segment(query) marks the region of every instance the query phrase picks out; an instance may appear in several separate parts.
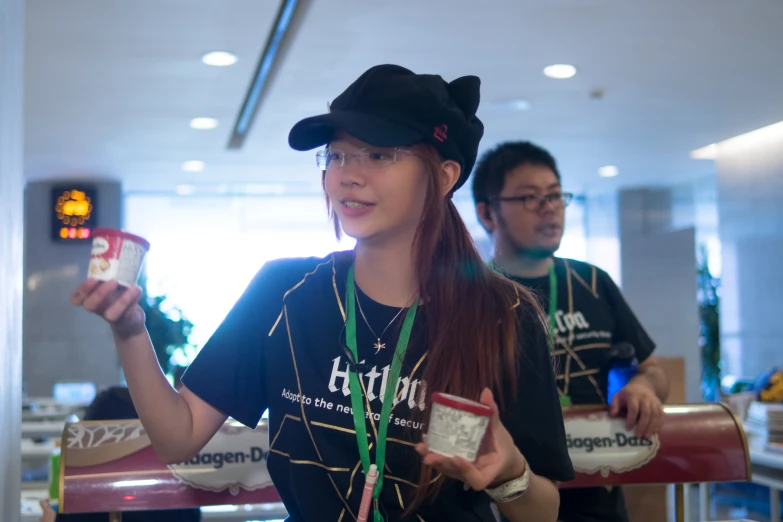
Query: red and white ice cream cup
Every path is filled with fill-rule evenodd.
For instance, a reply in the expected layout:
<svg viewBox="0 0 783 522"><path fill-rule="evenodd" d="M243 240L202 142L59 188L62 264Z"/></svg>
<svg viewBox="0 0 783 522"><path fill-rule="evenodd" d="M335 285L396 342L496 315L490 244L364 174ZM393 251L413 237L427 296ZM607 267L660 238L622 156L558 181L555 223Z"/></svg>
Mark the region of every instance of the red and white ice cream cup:
<svg viewBox="0 0 783 522"><path fill-rule="evenodd" d="M491 408L480 403L452 395L435 392L432 398L432 406L427 435L427 444L430 451L447 457L460 457L472 462L477 458L491 418L493 413Z"/></svg>
<svg viewBox="0 0 783 522"><path fill-rule="evenodd" d="M104 228L98 228L93 231L93 238L90 263L87 277L103 281L116 280L120 286L133 287L137 282L144 259L150 247L149 242L141 237L120 230Z"/></svg>

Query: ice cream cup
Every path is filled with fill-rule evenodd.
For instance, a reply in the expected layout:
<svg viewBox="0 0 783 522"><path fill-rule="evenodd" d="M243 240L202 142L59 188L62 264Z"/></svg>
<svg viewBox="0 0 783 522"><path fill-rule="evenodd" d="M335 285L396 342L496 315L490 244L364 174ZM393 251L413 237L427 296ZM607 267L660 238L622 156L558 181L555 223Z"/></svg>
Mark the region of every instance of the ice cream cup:
<svg viewBox="0 0 783 522"><path fill-rule="evenodd" d="M430 451L447 457L460 457L472 462L477 458L491 418L493 414L491 407L457 396L435 392L432 398L432 405L427 436L427 444Z"/></svg>
<svg viewBox="0 0 783 522"><path fill-rule="evenodd" d="M135 285L138 279L145 256L150 247L149 242L138 236L120 230L104 228L98 228L93 231L93 239L88 277L103 281L116 280L120 286L131 287Z"/></svg>

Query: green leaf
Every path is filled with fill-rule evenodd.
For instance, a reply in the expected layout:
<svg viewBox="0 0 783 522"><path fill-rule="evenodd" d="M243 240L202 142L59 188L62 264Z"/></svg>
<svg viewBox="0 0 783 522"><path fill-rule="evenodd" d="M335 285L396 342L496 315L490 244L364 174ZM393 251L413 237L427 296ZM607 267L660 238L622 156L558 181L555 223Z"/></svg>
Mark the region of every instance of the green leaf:
<svg viewBox="0 0 783 522"><path fill-rule="evenodd" d="M173 354L178 350L184 350L191 346L189 339L194 325L184 317L180 309L164 306L167 299L167 295L150 296L147 289L147 274L143 272L138 281L142 291L139 303L146 316L145 324L149 333L153 347L159 362L165 374L170 375L174 369L171 360ZM165 307L168 311L164 312Z"/></svg>

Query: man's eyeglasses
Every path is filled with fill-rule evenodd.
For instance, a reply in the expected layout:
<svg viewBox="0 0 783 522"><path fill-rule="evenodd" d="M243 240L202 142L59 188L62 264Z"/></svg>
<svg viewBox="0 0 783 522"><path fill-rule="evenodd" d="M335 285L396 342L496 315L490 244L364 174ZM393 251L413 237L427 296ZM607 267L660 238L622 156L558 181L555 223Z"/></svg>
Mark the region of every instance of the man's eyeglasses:
<svg viewBox="0 0 783 522"><path fill-rule="evenodd" d="M509 197L500 197L494 198L495 201L506 202L514 202L521 203L525 210L532 211L541 211L547 203L550 203L555 210L560 210L568 206L575 196L571 193L562 193L561 192L542 195L529 194L529 195Z"/></svg>

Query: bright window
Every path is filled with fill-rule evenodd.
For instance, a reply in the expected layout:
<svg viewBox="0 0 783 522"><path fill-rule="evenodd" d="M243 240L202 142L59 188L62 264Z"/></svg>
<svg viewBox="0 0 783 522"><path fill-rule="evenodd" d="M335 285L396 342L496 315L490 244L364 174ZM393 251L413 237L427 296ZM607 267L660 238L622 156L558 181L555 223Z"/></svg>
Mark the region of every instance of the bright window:
<svg viewBox="0 0 783 522"><path fill-rule="evenodd" d="M202 346L217 327L259 269L267 260L289 257L324 256L333 251L353 248L353 240L346 238L340 243L336 239L321 197L167 197L140 195L129 195L126 199L126 229L147 238L152 243L146 264L150 295L166 295L170 304L178 307L194 325L191 341L198 347Z"/></svg>

